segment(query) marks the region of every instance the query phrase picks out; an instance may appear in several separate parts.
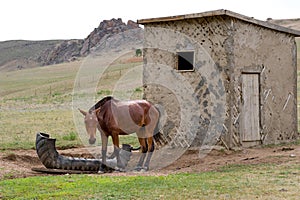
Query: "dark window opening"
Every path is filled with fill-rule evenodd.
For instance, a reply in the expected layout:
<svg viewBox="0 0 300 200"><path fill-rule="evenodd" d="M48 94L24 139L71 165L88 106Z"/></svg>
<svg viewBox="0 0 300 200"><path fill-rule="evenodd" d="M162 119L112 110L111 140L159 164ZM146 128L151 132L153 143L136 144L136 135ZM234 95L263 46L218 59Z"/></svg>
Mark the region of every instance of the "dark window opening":
<svg viewBox="0 0 300 200"><path fill-rule="evenodd" d="M182 71L189 71L194 70L194 52L192 51L186 51L182 52L177 52L177 70Z"/></svg>

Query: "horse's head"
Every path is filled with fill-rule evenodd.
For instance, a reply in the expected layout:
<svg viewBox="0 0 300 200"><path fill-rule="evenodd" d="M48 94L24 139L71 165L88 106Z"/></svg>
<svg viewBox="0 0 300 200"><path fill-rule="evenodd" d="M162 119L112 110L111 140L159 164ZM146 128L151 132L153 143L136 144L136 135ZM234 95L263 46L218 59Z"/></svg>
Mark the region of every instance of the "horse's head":
<svg viewBox="0 0 300 200"><path fill-rule="evenodd" d="M97 116L96 114L97 110L95 110L87 112L80 109L79 110L84 116L84 121L87 133L89 136L89 142L90 144L94 144L96 141L96 130L99 123L98 122Z"/></svg>

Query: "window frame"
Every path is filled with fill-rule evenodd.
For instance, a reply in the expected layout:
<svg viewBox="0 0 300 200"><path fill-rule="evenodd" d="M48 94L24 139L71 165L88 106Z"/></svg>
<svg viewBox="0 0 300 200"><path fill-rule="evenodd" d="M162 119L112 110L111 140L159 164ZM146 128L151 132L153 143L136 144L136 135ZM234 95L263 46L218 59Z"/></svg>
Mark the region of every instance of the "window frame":
<svg viewBox="0 0 300 200"><path fill-rule="evenodd" d="M175 69L179 72L194 72L195 70L195 50L182 50L180 51L176 51L175 60ZM192 67L194 68L190 69L184 69L180 70L179 67L179 53L183 52L181 53L186 52L188 53L189 52L193 53L193 60Z"/></svg>

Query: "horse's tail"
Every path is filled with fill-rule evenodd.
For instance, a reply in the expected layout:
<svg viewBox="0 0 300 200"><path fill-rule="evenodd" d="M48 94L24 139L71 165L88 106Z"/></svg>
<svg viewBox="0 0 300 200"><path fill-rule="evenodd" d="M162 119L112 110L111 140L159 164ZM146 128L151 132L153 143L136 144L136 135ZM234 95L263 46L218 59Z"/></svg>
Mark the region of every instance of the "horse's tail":
<svg viewBox="0 0 300 200"><path fill-rule="evenodd" d="M154 105L154 106L158 112L159 113L159 117L155 128L154 131L153 136L157 147L158 146L163 146L167 144L168 144L169 141L167 135L163 133L163 125L165 124L166 120L165 112L163 107L160 105L158 104Z"/></svg>
<svg viewBox="0 0 300 200"><path fill-rule="evenodd" d="M141 149L141 146L138 147L134 148L136 147L131 147L130 151L131 150L132 151L136 151Z"/></svg>

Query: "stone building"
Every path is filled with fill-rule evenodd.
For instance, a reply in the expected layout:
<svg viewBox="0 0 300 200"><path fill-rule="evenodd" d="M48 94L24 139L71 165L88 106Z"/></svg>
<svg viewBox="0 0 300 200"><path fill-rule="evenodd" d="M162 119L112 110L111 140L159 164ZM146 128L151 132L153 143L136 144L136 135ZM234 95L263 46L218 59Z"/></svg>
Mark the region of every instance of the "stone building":
<svg viewBox="0 0 300 200"><path fill-rule="evenodd" d="M144 25L144 58L143 75L145 99L159 105L164 119L163 128L163 134L174 145L184 146L221 144L228 148L256 146L262 144L273 144L292 141L298 138L297 125L297 51L295 37L300 36L300 32L245 16L226 10L217 10L203 13L139 20L138 23Z"/></svg>

